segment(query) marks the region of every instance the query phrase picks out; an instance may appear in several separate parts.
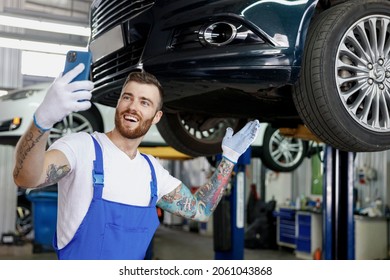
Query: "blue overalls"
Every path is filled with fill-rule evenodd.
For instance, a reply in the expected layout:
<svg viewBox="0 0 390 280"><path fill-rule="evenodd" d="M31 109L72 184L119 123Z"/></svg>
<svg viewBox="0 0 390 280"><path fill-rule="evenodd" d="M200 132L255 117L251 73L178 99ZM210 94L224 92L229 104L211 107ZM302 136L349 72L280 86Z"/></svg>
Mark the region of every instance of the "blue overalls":
<svg viewBox="0 0 390 280"><path fill-rule="evenodd" d="M54 245L57 253L58 259L68 259L79 260L83 259L94 260L102 259L105 260L114 259L118 260L137 259L144 259L149 244L159 224L156 208L157 194L157 182L154 168L148 157L142 153L142 155L147 161L151 170L152 179L150 183L151 191L151 197L149 206L137 206L118 203L106 200L102 198L104 183L103 160L101 147L93 136L96 157L94 162L93 179L93 197L87 213L71 241L63 249L58 249L57 244L57 235L54 236Z"/></svg>

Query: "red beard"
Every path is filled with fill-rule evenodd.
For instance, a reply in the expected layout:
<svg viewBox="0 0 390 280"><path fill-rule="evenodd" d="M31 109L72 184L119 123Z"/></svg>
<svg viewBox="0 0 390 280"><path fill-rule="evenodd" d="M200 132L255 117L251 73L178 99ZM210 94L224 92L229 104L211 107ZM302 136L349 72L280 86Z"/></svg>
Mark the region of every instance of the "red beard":
<svg viewBox="0 0 390 280"><path fill-rule="evenodd" d="M123 114L125 113L129 113L128 111L121 114L117 111L116 110L115 117L115 126L119 133L124 137L130 139L136 139L142 137L147 133L151 126L154 117L150 118L152 119L142 120L142 119L137 113L133 113L133 115L136 115L139 120L139 124L137 128L133 129L130 129L126 127L122 124L123 119Z"/></svg>

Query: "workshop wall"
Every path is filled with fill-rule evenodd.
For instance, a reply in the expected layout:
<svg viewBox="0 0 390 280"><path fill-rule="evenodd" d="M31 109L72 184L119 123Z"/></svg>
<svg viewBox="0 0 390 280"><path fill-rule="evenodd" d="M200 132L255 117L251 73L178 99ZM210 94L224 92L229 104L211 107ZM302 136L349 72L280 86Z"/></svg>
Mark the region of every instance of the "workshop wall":
<svg viewBox="0 0 390 280"><path fill-rule="evenodd" d="M292 178L291 176L292 184L292 191L291 198L294 204L298 196L299 197L304 196L309 197L314 200L314 198L311 192L312 180L312 174L311 161L309 158L305 158L304 160L298 168L292 172Z"/></svg>
<svg viewBox="0 0 390 280"><path fill-rule="evenodd" d="M0 48L0 88L9 89L19 88L22 87L22 77L20 69L21 69L21 55L19 50L12 49Z"/></svg>
<svg viewBox="0 0 390 280"><path fill-rule="evenodd" d="M385 205L388 204L387 195L388 184L387 177L387 172L389 157L388 151L385 152L357 153L355 160L355 187L357 191L357 208L375 207L375 203L383 216L384 213Z"/></svg>
<svg viewBox="0 0 390 280"><path fill-rule="evenodd" d="M5 233L14 232L15 228L16 214L17 188L13 181L12 173L13 167L13 160L9 160L14 158L14 146L0 145L0 206L0 234Z"/></svg>
<svg viewBox="0 0 390 280"><path fill-rule="evenodd" d="M18 88L22 86L21 63L21 53L19 50L13 49L0 48L0 88L11 89ZM5 7L12 8L21 8L21 1L0 1L0 11L4 11ZM16 28L3 26L0 26L0 33L8 33L21 34L20 28Z"/></svg>
<svg viewBox="0 0 390 280"><path fill-rule="evenodd" d="M208 180L211 177L212 173L215 169L210 165L205 157L197 157L197 158L181 161L181 172L180 177L181 181L189 187L198 187L204 185Z"/></svg>

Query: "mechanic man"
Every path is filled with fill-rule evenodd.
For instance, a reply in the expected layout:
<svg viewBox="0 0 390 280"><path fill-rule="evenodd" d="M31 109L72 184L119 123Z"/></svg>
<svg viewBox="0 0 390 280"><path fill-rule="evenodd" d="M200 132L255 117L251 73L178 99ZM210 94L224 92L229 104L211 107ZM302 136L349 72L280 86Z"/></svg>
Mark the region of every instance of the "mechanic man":
<svg viewBox="0 0 390 280"><path fill-rule="evenodd" d="M43 101L37 109L32 124L17 144L14 177L16 185L25 188L37 188L58 183L58 211L57 228L54 244L59 259L143 259L149 244L159 224L156 206L177 215L198 221L206 222L220 200L227 185L233 168L239 157L255 139L260 125L257 120L249 122L234 136L232 129L228 128L222 143L222 159L211 179L194 194L178 179L170 175L153 156L141 154L137 149L151 125L156 124L162 116L163 91L161 85L154 76L145 72L135 72L130 74L124 84L116 107L115 127L111 132L90 134L83 132L68 135L58 140L46 151L46 146L50 128L69 114L90 108L91 91L94 84L90 81L72 81L84 68L84 64L80 64L69 72L58 77L49 88Z"/></svg>

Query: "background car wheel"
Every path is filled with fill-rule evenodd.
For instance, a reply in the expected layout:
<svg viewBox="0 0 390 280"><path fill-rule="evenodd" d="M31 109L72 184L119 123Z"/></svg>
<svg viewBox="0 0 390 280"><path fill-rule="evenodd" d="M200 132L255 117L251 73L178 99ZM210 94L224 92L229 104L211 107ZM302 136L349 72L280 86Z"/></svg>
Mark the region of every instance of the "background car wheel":
<svg viewBox="0 0 390 280"><path fill-rule="evenodd" d="M168 145L169 145L178 151L193 157L214 155L222 152L221 143L226 131L226 127L232 127L235 132L244 126L247 121L246 119L224 118L213 118L208 116L204 116L196 114L172 113L165 113L157 125L158 130Z"/></svg>
<svg viewBox="0 0 390 280"><path fill-rule="evenodd" d="M32 214L31 203L23 196L25 195L19 195L18 198L16 212L16 230L17 234L21 237L25 237L26 236L31 232L33 228Z"/></svg>
<svg viewBox="0 0 390 280"><path fill-rule="evenodd" d="M49 146L54 142L60 138L68 134L84 131L83 132L91 133L95 131L103 131L101 116L96 113L94 108L89 109L91 110L72 113L66 117L60 122L56 123L50 132L48 140L48 144Z"/></svg>
<svg viewBox="0 0 390 280"><path fill-rule="evenodd" d="M308 142L298 138L287 137L280 134L278 129L267 125L264 135L263 140L262 152L261 156L262 162L266 167L272 170L279 172L290 172L296 169L302 162L307 154L308 146Z"/></svg>
<svg viewBox="0 0 390 280"><path fill-rule="evenodd" d="M347 2L333 7L319 15L309 32L304 56L301 77L295 88L294 101L302 119L310 130L326 143L338 149L347 151L360 152L378 151L390 148L390 99L388 93L390 89L390 38L389 34L390 6L389 1L365 0Z"/></svg>

